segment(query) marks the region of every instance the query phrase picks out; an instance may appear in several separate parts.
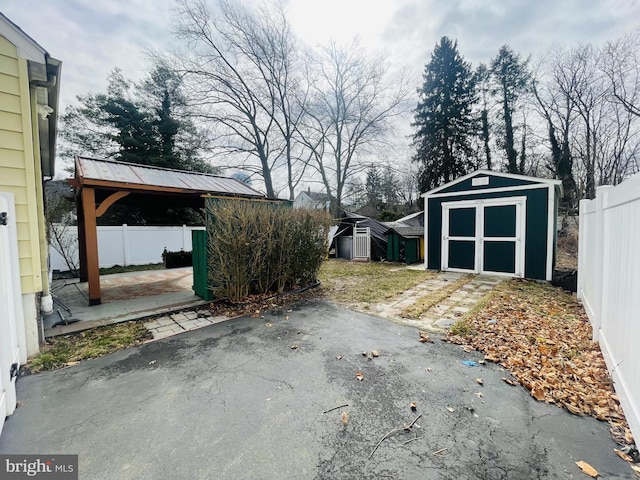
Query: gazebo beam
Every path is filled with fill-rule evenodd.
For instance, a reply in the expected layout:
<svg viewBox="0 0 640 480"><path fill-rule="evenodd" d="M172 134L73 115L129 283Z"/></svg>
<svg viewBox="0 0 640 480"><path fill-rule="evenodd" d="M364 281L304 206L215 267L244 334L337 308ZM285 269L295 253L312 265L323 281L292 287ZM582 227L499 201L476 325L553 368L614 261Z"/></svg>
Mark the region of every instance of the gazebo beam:
<svg viewBox="0 0 640 480"><path fill-rule="evenodd" d="M125 191L119 191L112 194L104 200L103 200L99 206L96 210L96 217L101 217L108 209L112 205L117 201L122 198L126 197L131 192Z"/></svg>

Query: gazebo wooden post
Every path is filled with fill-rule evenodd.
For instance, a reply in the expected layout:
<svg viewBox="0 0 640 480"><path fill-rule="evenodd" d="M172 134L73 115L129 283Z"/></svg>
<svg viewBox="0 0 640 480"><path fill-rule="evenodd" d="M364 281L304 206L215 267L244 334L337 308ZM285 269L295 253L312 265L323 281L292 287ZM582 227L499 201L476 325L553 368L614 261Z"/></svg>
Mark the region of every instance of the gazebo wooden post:
<svg viewBox="0 0 640 480"><path fill-rule="evenodd" d="M76 199L77 220L78 224L77 230L78 232L78 243L79 265L79 282L87 282L88 278L87 267L86 244L85 235L85 229L84 212L82 206L82 199L80 194Z"/></svg>
<svg viewBox="0 0 640 480"><path fill-rule="evenodd" d="M89 298L89 305L96 305L101 304L101 299L99 269L96 214L95 189L84 187L82 190L82 205L84 224L83 230L86 243L86 269L88 282Z"/></svg>

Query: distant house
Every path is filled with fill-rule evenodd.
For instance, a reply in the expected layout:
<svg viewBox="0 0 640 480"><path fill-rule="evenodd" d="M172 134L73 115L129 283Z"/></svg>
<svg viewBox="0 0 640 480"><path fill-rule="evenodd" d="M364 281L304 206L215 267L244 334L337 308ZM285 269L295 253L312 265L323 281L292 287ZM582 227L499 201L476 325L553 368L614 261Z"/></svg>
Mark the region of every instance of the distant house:
<svg viewBox="0 0 640 480"><path fill-rule="evenodd" d="M54 176L60 74L61 62L51 57L46 50L0 12L0 197L2 208L2 237L0 253L0 267L4 268L0 275L9 281L0 283L0 352L3 347L2 342L8 335L4 330L9 325L11 335L18 339L21 355L31 356L39 351L39 321L41 306L46 310L52 309L48 271L48 246L45 226L43 192L43 181ZM13 284L11 271L19 279ZM15 245L15 253L9 244Z"/></svg>
<svg viewBox="0 0 640 480"><path fill-rule="evenodd" d="M293 208L302 208L326 210L330 211L330 197L325 193L313 192L309 189L306 191L300 192L295 198L293 204Z"/></svg>

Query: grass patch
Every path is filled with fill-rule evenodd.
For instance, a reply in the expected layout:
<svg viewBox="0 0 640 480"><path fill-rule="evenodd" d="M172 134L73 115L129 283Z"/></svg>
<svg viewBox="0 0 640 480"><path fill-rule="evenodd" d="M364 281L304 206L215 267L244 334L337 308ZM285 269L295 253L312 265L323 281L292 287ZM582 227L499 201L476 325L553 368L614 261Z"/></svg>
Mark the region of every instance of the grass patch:
<svg viewBox="0 0 640 480"><path fill-rule="evenodd" d="M122 273L131 272L151 270L157 270L164 269L164 263L152 263L154 264L134 265L124 266L116 265L112 267L99 269L100 275L105 275Z"/></svg>
<svg viewBox="0 0 640 480"><path fill-rule="evenodd" d="M358 262L336 259L331 259L324 262L320 269L319 276L324 294L336 302L349 305L360 304L377 303L385 299L391 298L435 276L434 272L419 270L407 270L404 264L385 262Z"/></svg>
<svg viewBox="0 0 640 480"><path fill-rule="evenodd" d="M448 297L457 290L472 280L474 275L469 274L463 276L454 282L449 283L446 287L442 288L420 298L417 302L403 310L400 314L401 318L418 319L427 311Z"/></svg>
<svg viewBox="0 0 640 480"><path fill-rule="evenodd" d="M463 336L469 336L475 334L472 323L468 318L464 317L457 320L450 328L450 332L452 335Z"/></svg>
<svg viewBox="0 0 640 480"><path fill-rule="evenodd" d="M139 344L148 339L152 338L151 334L146 328L143 321L131 321L87 330L72 335L49 338L41 352L30 359L24 367L31 373L57 369L84 360L98 357Z"/></svg>

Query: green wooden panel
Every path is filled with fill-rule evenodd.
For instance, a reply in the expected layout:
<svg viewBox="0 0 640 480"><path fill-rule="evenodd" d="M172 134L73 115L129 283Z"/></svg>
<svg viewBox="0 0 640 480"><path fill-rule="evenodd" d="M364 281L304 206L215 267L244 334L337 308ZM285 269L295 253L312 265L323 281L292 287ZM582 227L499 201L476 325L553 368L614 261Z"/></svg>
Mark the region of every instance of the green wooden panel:
<svg viewBox="0 0 640 480"><path fill-rule="evenodd" d="M510 273L515 273L515 242L501 241L485 241L484 246L483 259L484 271Z"/></svg>
<svg viewBox="0 0 640 480"><path fill-rule="evenodd" d="M502 206L489 206L484 208L484 237L515 237L516 233L516 205L504 205Z"/></svg>
<svg viewBox="0 0 640 480"><path fill-rule="evenodd" d="M455 208L449 210L449 236L475 237L476 221L476 207L470 207L468 208Z"/></svg>
<svg viewBox="0 0 640 480"><path fill-rule="evenodd" d="M405 262L408 264L416 263L419 259L419 239L410 238L405 240Z"/></svg>
<svg viewBox="0 0 640 480"><path fill-rule="evenodd" d="M192 249L193 271L193 281L194 279L193 289L197 295L206 300L212 300L213 296L208 287L207 268L208 270L207 259L207 231L195 230L192 233Z"/></svg>
<svg viewBox="0 0 640 480"><path fill-rule="evenodd" d="M544 280L546 276L547 234L548 228L547 224L548 218L548 199L547 190L536 190L527 191L525 262L525 277L528 278ZM550 248L554 248L551 244Z"/></svg>
<svg viewBox="0 0 640 480"><path fill-rule="evenodd" d="M399 248L399 237L397 233L393 232L388 235L387 250L387 260L392 261L400 261Z"/></svg>
<svg viewBox="0 0 640 480"><path fill-rule="evenodd" d="M452 268L468 270L475 270L475 241L458 241L449 241L448 263L448 267Z"/></svg>
<svg viewBox="0 0 640 480"><path fill-rule="evenodd" d="M427 266L429 269L440 270L442 267L441 263L442 219L441 199L430 199L427 206L428 214L428 227L426 231L426 240L427 242L425 254L427 257Z"/></svg>

